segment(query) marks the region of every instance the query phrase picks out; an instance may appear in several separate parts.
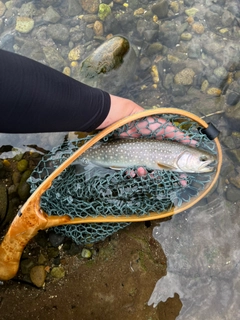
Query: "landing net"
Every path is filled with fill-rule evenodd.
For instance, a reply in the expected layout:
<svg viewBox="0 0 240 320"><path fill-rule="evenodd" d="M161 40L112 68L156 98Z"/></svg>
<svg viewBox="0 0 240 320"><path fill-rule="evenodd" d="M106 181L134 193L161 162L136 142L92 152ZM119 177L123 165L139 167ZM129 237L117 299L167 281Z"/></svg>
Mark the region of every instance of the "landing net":
<svg viewBox="0 0 240 320"><path fill-rule="evenodd" d="M149 215L153 212L158 212L160 217L163 212L179 207L184 203L188 202L199 194L213 178L214 172L209 173L187 174L163 170L152 170L146 167L144 176L138 176L136 167L127 168L117 171L103 167L71 165L52 181L52 186L41 196L41 208L50 215L68 215L72 217L91 217L112 215L117 217L134 215L143 216ZM180 129L184 134L180 142L187 141L190 145L193 140L197 142L196 147L207 151L212 154L216 154L216 146L214 141L209 140L197 123L180 115L165 115L143 118L125 125L121 127L104 137L103 141L106 143L118 137L141 138L157 138L172 140L176 140ZM93 137L93 135L84 138L68 141L55 148L48 154L44 156L28 180L31 186L31 192L35 191L46 177L50 175L55 169L81 146ZM53 228L56 232L71 238L78 244L94 243L102 240L130 224L128 223L94 223L89 224L66 225Z"/></svg>

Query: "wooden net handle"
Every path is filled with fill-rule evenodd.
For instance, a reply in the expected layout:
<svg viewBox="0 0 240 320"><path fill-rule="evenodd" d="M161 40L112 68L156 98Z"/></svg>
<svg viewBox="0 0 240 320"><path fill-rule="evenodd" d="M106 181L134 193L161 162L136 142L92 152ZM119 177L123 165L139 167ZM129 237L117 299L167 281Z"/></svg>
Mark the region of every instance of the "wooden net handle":
<svg viewBox="0 0 240 320"><path fill-rule="evenodd" d="M25 203L13 221L5 237L0 246L0 280L8 280L15 276L18 270L21 256L24 249L28 242L36 235L39 230L43 230L52 227L65 224L71 224L105 222L129 222L149 220L164 218L171 215L178 213L189 208L205 196L211 189L217 180L220 170L222 162L222 154L220 144L218 138L214 139L217 148L218 156L218 163L214 179L211 182L206 189L202 191L198 197L180 207L161 214L153 212L146 216L140 217L134 215L126 217L122 216L118 217L113 216L99 217L76 218L72 219L68 216L48 216L40 207L40 200L41 196L51 185L53 180L65 169L80 156L97 142L113 131L122 126L137 119L150 116L165 114L173 114L187 117L200 124L202 127L207 128L208 124L197 116L189 112L180 109L172 108L161 108L143 111L120 120L103 130L82 146L58 167L37 189L29 198Z"/></svg>

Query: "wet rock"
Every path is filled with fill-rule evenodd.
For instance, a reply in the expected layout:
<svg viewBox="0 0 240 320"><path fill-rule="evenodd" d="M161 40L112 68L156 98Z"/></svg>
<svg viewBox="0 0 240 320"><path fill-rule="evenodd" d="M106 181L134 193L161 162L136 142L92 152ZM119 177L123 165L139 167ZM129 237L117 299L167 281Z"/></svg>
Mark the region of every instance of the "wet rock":
<svg viewBox="0 0 240 320"><path fill-rule="evenodd" d="M74 16L78 15L82 13L82 9L80 5L77 0L68 0L68 15L70 16Z"/></svg>
<svg viewBox="0 0 240 320"><path fill-rule="evenodd" d="M49 248L48 249L48 256L51 260L51 258L55 258L59 256L59 251L57 247L51 247Z"/></svg>
<svg viewBox="0 0 240 320"><path fill-rule="evenodd" d="M136 55L134 50L126 38L118 36L113 37L105 42L100 46L91 54L87 58L83 60L81 65L76 74L77 79L85 83L94 87L98 87L107 91L111 90L111 93L115 94L124 86L126 82L133 77L136 64Z"/></svg>
<svg viewBox="0 0 240 320"><path fill-rule="evenodd" d="M63 242L65 238L65 236L60 234L55 233L54 231L50 231L48 234L49 236L49 240L52 246L56 248L60 246ZM57 253L58 255L58 252Z"/></svg>
<svg viewBox="0 0 240 320"><path fill-rule="evenodd" d="M48 36L50 36L53 40L58 42L65 43L69 40L69 32L68 28L65 25L58 23L57 24L51 25L48 26L47 31Z"/></svg>
<svg viewBox="0 0 240 320"><path fill-rule="evenodd" d="M178 13L179 13L180 7L179 2L175 1L174 1L170 3L170 6L172 10L175 14Z"/></svg>
<svg viewBox="0 0 240 320"><path fill-rule="evenodd" d="M30 186L27 182L23 182L19 184L18 189L18 194L20 198L22 201L26 201L30 195Z"/></svg>
<svg viewBox="0 0 240 320"><path fill-rule="evenodd" d="M168 90L173 86L173 82L174 78L173 74L168 73L164 79L163 84L164 88Z"/></svg>
<svg viewBox="0 0 240 320"><path fill-rule="evenodd" d="M230 182L236 187L239 189L240 189L240 175L238 174L237 176L233 177L230 178Z"/></svg>
<svg viewBox="0 0 240 320"><path fill-rule="evenodd" d="M235 3L229 3L228 8L227 6L227 10L237 17L239 18L240 16L240 8L239 4Z"/></svg>
<svg viewBox="0 0 240 320"><path fill-rule="evenodd" d="M87 258L87 259L91 258L92 254L92 252L88 249L84 248L81 253L81 255L83 258Z"/></svg>
<svg viewBox="0 0 240 320"><path fill-rule="evenodd" d="M19 11L19 15L23 17L28 17L32 18L37 13L37 9L33 2L33 1L26 3L22 4L22 5Z"/></svg>
<svg viewBox="0 0 240 320"><path fill-rule="evenodd" d="M227 107L226 112L225 114L227 119L230 126L233 130L239 131L240 125L240 102L239 102L234 106Z"/></svg>
<svg viewBox="0 0 240 320"><path fill-rule="evenodd" d="M184 41L190 41L192 38L192 34L187 32L185 32L181 34L180 39Z"/></svg>
<svg viewBox="0 0 240 320"><path fill-rule="evenodd" d="M6 10L6 8L5 4L1 1L0 2L0 17L3 16Z"/></svg>
<svg viewBox="0 0 240 320"><path fill-rule="evenodd" d="M68 59L71 61L75 61L80 60L81 57L82 59L81 55L82 57L83 50L81 45L78 45L78 46L74 48L70 51L68 55Z"/></svg>
<svg viewBox="0 0 240 320"><path fill-rule="evenodd" d="M147 57L143 57L140 61L140 68L143 70L147 70L151 65L151 60Z"/></svg>
<svg viewBox="0 0 240 320"><path fill-rule="evenodd" d="M164 18L168 16L168 1L164 0L160 1L153 5L151 9L153 14L158 15L156 16L160 19Z"/></svg>
<svg viewBox="0 0 240 320"><path fill-rule="evenodd" d="M65 272L64 268L60 266L61 267L53 267L50 274L51 274L52 277L59 279L64 277L65 276Z"/></svg>
<svg viewBox="0 0 240 320"><path fill-rule="evenodd" d="M191 17L196 15L196 14L199 10L197 8L191 7L193 8L187 9L185 11L186 15Z"/></svg>
<svg viewBox="0 0 240 320"><path fill-rule="evenodd" d="M46 277L46 273L45 268L43 265L38 265L40 266L35 266L31 269L30 274L30 278L32 282L35 286L39 287L39 288L43 286L45 282Z"/></svg>
<svg viewBox="0 0 240 320"><path fill-rule="evenodd" d="M197 22L192 24L192 29L195 33L199 34L203 34L205 30L204 26L200 23Z"/></svg>
<svg viewBox="0 0 240 320"><path fill-rule="evenodd" d="M201 91L204 92L206 92L209 86L209 82L206 80L205 79L202 83L201 87Z"/></svg>
<svg viewBox="0 0 240 320"><path fill-rule="evenodd" d="M240 196L240 190L237 188L231 185L229 185L227 190L226 193L226 197L228 201L233 202L237 202L239 200Z"/></svg>
<svg viewBox="0 0 240 320"><path fill-rule="evenodd" d="M163 46L160 42L157 42L153 43L150 45L149 46L147 49L147 55L150 56L151 56L158 53L162 50Z"/></svg>
<svg viewBox="0 0 240 320"><path fill-rule="evenodd" d="M49 6L46 11L44 15L43 16L43 20L49 22L53 23L57 23L61 18L59 14L54 10L52 6Z"/></svg>
<svg viewBox="0 0 240 320"><path fill-rule="evenodd" d="M25 260L21 260L20 265L21 272L25 275L30 273L30 271L34 266L34 261L33 263L32 259L23 259Z"/></svg>
<svg viewBox="0 0 240 320"><path fill-rule="evenodd" d="M171 21L168 21L159 26L159 38L161 39L161 43L166 46L166 47L171 48L175 47L179 42L180 36L179 36L177 31L176 24Z"/></svg>
<svg viewBox="0 0 240 320"><path fill-rule="evenodd" d="M211 87L213 88L209 88L207 91L207 94L213 96L220 96L222 92L219 88L217 88Z"/></svg>
<svg viewBox="0 0 240 320"><path fill-rule="evenodd" d="M65 61L61 55L60 55L59 51L52 47L44 47L43 50L46 60L49 66L53 68L61 71L65 65Z"/></svg>
<svg viewBox="0 0 240 320"><path fill-rule="evenodd" d="M103 26L102 22L101 22L97 20L97 22L96 20L93 26L93 30L95 35L98 36L103 36L104 30L103 31Z"/></svg>
<svg viewBox="0 0 240 320"><path fill-rule="evenodd" d="M230 92L227 94L226 101L228 105L233 106L237 104L240 100L240 93L232 92Z"/></svg>
<svg viewBox="0 0 240 320"><path fill-rule="evenodd" d="M172 90L172 95L176 97L181 96L181 97L185 95L186 94L186 90L184 86L182 85L172 84L171 88Z"/></svg>
<svg viewBox="0 0 240 320"><path fill-rule="evenodd" d="M219 20L219 15L215 13L208 11L207 11L205 15L205 19L209 28L211 29L215 29L220 26L221 26L220 19Z"/></svg>
<svg viewBox="0 0 240 320"><path fill-rule="evenodd" d="M28 167L28 161L25 159L23 159L19 161L17 165L17 168L19 172L24 172Z"/></svg>
<svg viewBox="0 0 240 320"><path fill-rule="evenodd" d="M156 39L157 39L158 35L158 30L145 30L143 34L144 38L147 42L150 42Z"/></svg>
<svg viewBox="0 0 240 320"><path fill-rule="evenodd" d="M174 81L176 84L185 85L191 85L193 82L193 78L195 74L195 72L190 68L186 68L184 69L175 75L177 76L174 77Z"/></svg>
<svg viewBox="0 0 240 320"><path fill-rule="evenodd" d="M228 77L228 73L226 69L223 67L219 67L215 69L213 70L215 71L213 71L216 76L220 79L226 79Z"/></svg>
<svg viewBox="0 0 240 320"><path fill-rule="evenodd" d="M232 13L227 10L224 10L224 13L223 13L221 21L223 26L225 27L229 27L232 26L233 22L235 18L235 17Z"/></svg>
<svg viewBox="0 0 240 320"><path fill-rule="evenodd" d="M15 30L21 33L29 33L34 27L34 20L28 17L17 17L16 22Z"/></svg>
<svg viewBox="0 0 240 320"><path fill-rule="evenodd" d="M97 13L98 11L99 6L100 2L99 0L79 0L80 3L84 11L88 12L89 13Z"/></svg>
<svg viewBox="0 0 240 320"><path fill-rule="evenodd" d="M100 19L100 20L104 21L107 17L108 16L111 14L111 7L109 5L105 4L103 4L103 3L99 5L98 16Z"/></svg>
<svg viewBox="0 0 240 320"><path fill-rule="evenodd" d="M189 46L188 51L188 57L192 59L196 59L200 58L201 52L201 46L197 43L195 44L191 44L191 46Z"/></svg>
<svg viewBox="0 0 240 320"><path fill-rule="evenodd" d="M6 186L2 185L0 185L0 224L1 224L5 217L7 212L8 202L8 195Z"/></svg>

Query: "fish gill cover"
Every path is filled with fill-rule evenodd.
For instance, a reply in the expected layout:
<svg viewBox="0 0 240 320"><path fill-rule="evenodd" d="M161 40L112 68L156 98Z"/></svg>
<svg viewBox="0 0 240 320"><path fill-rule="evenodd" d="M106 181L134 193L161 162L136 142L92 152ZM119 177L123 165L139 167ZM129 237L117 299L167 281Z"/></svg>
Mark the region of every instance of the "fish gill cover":
<svg viewBox="0 0 240 320"><path fill-rule="evenodd" d="M49 215L67 215L71 217L106 216L110 215L117 216L123 216L136 215L141 216L148 215L152 212L162 213L180 206L198 195L212 179L214 172L196 173L183 173L170 170L154 170L144 165L145 173L142 177L137 174L137 166L123 168L117 171L87 162L81 165L75 164L68 167L53 181L52 186L41 196L41 208ZM44 156L28 181L31 185L31 192L35 191L45 178L81 146L94 136L89 136L72 141L67 141L52 150L49 154ZM93 243L104 239L108 236L130 224L128 223L92 223L88 224L65 225L53 228L56 232L72 238L78 244ZM204 150L212 155L216 155L215 144L199 128L199 124L192 120L178 115L160 115L165 119L172 124L176 131L169 140L174 140L176 134L181 130L189 140L189 144L193 141L197 141L196 149ZM103 138L102 143L109 143L127 132L132 132L126 138L141 138L140 128L143 118L121 127ZM143 139L153 139L161 131L161 139L166 139L167 126L165 122L156 130L151 130L152 126L147 124L148 131ZM159 116L153 116L150 123L158 122ZM143 121L149 121L147 117Z"/></svg>

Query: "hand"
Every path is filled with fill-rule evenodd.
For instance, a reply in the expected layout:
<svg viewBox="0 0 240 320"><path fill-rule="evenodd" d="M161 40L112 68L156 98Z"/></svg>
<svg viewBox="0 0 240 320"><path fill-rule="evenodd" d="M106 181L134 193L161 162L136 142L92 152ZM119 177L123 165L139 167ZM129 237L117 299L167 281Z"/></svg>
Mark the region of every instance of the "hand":
<svg viewBox="0 0 240 320"><path fill-rule="evenodd" d="M147 136L151 135L157 139L162 140L166 138L175 140L187 145L195 146L197 143L197 141L192 139L187 135L176 127L170 122L162 118L152 117L148 117L140 121L134 121L127 125L130 128L126 131L119 134L120 138L138 138L143 136Z"/></svg>

